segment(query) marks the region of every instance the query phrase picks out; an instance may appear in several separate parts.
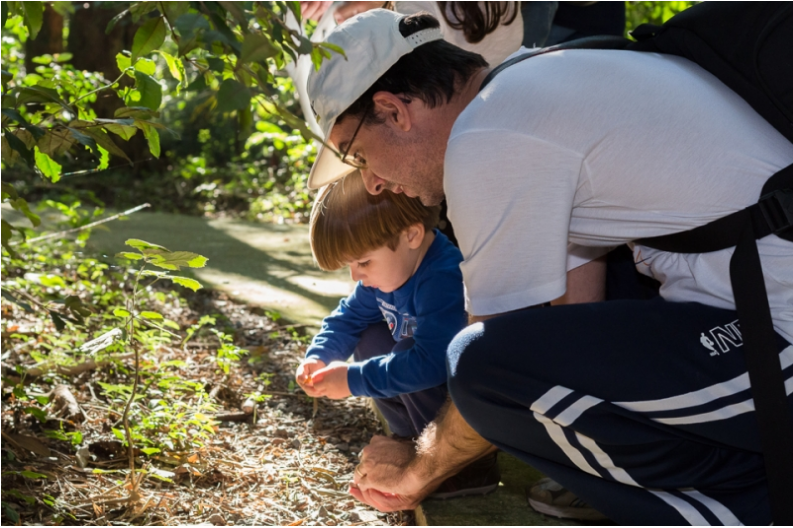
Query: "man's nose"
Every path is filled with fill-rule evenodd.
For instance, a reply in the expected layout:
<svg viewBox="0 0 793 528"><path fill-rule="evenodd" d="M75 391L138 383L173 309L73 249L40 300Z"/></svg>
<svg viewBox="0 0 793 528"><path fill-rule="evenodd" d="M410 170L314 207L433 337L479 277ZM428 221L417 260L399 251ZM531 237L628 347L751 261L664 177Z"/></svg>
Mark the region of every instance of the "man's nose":
<svg viewBox="0 0 793 528"><path fill-rule="evenodd" d="M362 177L365 187L370 194L377 195L387 189L387 182L368 169L362 169L361 171Z"/></svg>

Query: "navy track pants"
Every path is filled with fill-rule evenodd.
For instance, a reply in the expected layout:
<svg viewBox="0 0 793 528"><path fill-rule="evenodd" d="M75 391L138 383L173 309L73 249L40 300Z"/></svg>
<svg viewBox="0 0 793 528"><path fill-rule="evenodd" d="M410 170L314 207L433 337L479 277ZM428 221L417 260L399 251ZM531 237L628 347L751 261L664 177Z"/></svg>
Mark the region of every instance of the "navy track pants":
<svg viewBox="0 0 793 528"><path fill-rule="evenodd" d="M622 301L522 310L470 326L453 339L448 351L449 392L464 418L484 438L550 476L618 523L662 525L770 524L771 520L766 481L740 331L735 312L692 303L670 303L659 299L650 301ZM793 347L779 336L779 350L790 406L793 410Z"/></svg>
<svg viewBox="0 0 793 528"><path fill-rule="evenodd" d="M392 433L401 437L418 437L428 423L434 420L448 398L448 392L445 384L440 386L411 393L401 394L391 398L375 398L374 402L386 420ZM360 361L394 352L410 349L414 343L412 338L403 339L396 344L386 322L380 322L370 326L363 332L353 355L354 361Z"/></svg>

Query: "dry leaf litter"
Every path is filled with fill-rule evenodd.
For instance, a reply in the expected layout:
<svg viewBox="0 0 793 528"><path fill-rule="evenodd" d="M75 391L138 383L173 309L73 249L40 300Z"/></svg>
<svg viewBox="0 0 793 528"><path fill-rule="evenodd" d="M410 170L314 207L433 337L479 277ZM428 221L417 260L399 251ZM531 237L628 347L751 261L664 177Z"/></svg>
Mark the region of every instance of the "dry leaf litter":
<svg viewBox="0 0 793 528"><path fill-rule="evenodd" d="M112 365L97 365L75 375L61 377L70 396L73 413L60 413L58 427L83 434L80 447L44 436L44 428L53 426L52 419L43 424L15 408L4 379L2 425L4 458L16 459L3 465L3 507L13 509L22 524L119 525L349 525L412 525L415 520L410 512L382 514L352 499L347 490L361 449L373 435L383 430L364 399L350 398L341 401L319 400L317 404L293 385L293 375L307 344L291 328L217 292L201 292L191 297L190 306L161 307L167 317L184 324L194 323L201 314L224 314L234 326L234 343L250 352L225 375L208 358L217 348L217 340L199 339L191 341L184 351L176 342L143 354L142 361L185 361L180 377L203 382L219 407L213 426L216 432L207 439L202 448L183 452L166 450L148 457L136 450L136 466L145 470L136 490L130 482L126 447L110 431L119 424L120 415L109 408L97 384ZM24 315L12 304L4 305L4 316L24 325ZM15 360L24 361L24 356L3 355L4 376L13 370ZM6 471L10 467L47 476L32 480ZM270 396L262 402L248 401L244 395L258 392ZM129 368L133 361L126 357L123 361Z"/></svg>

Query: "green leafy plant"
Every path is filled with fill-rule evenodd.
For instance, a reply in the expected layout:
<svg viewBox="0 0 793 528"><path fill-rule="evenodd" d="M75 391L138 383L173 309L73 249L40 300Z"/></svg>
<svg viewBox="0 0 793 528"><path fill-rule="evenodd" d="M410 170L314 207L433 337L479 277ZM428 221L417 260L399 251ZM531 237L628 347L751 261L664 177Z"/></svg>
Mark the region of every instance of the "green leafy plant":
<svg viewBox="0 0 793 528"><path fill-rule="evenodd" d="M243 355L247 353L247 351L233 344L233 337L215 329L211 330L217 337L220 343L220 347L218 348L215 360L218 366L224 374L228 375L232 364L238 362Z"/></svg>
<svg viewBox="0 0 793 528"><path fill-rule="evenodd" d="M201 268L205 266L208 259L198 254L186 251L171 251L162 246L137 239L128 239L125 244L138 251L134 252L127 251L119 253L116 257L139 263L141 268L136 272L132 293L128 299L125 308L114 309L114 315L124 319L124 325L128 347L134 350L134 376L122 417L129 458L133 492L140 482L135 475L135 462L133 442L135 436L129 422L129 412L137 396L140 374L140 361L139 344L148 340L144 332L137 331L144 325L178 337L159 323L165 322L163 315L157 312L138 309L137 298L142 279L146 277L154 277L154 281L148 286L161 280L168 280L195 291L201 288L201 284L194 279L182 276L171 275L169 271L179 271L182 267ZM145 268L151 265L167 271L157 271ZM191 420L197 420L199 425L203 426L200 419L194 416ZM113 389L107 386L105 391Z"/></svg>

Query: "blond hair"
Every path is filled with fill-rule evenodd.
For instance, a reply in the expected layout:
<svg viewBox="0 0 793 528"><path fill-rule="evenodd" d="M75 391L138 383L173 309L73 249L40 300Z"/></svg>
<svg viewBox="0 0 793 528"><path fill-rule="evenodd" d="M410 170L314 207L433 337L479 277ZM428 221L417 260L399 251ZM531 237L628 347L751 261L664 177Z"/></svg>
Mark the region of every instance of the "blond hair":
<svg viewBox="0 0 793 528"><path fill-rule="evenodd" d="M394 251L397 247L401 233L412 225L422 224L427 231L433 228L438 224L439 207L424 207L419 199L386 191L376 195L370 194L365 188L360 171L356 171L321 189L313 207L310 220L310 239L313 255L320 268L329 271L339 269L368 252L387 246Z"/></svg>

